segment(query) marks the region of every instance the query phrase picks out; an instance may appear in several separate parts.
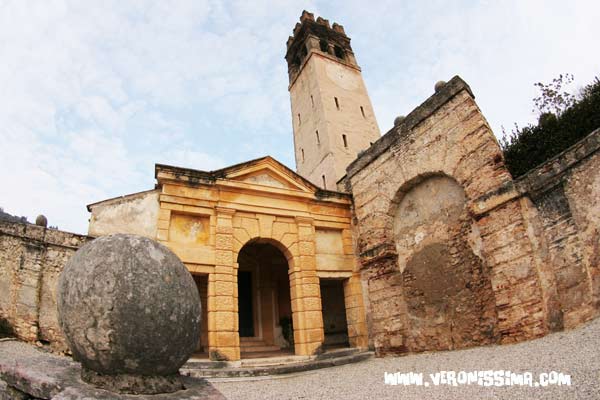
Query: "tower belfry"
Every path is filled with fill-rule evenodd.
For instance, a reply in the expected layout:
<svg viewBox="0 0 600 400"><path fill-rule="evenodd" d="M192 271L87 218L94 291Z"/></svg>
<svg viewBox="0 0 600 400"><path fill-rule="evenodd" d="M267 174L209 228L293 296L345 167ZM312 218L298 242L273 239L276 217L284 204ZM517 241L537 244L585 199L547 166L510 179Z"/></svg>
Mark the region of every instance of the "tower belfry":
<svg viewBox="0 0 600 400"><path fill-rule="evenodd" d="M330 26L329 21L320 17L315 20L313 13L304 11L287 42L286 60L288 68L296 164L297 172L315 184L325 189L336 190L336 182L345 175L345 169L357 156L359 152L367 148L380 137L380 132L361 73L350 44L350 39L345 33L343 26L336 23Z"/></svg>

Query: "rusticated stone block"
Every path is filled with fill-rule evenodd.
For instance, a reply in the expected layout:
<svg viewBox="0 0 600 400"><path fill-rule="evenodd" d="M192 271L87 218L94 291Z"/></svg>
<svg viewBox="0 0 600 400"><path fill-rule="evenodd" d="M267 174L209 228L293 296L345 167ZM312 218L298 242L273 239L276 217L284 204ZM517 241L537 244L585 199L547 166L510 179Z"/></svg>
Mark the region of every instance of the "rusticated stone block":
<svg viewBox="0 0 600 400"><path fill-rule="evenodd" d="M217 234L215 240L215 249L218 250L232 250L233 248L233 236L229 234Z"/></svg>
<svg viewBox="0 0 600 400"><path fill-rule="evenodd" d="M226 266L233 265L233 252L228 250L216 250L215 253L215 261L216 265L222 265Z"/></svg>
<svg viewBox="0 0 600 400"><path fill-rule="evenodd" d="M315 246L314 242L302 241L298 243L299 247L299 252L300 256L314 256L315 254Z"/></svg>
<svg viewBox="0 0 600 400"><path fill-rule="evenodd" d="M236 324L237 314L232 311L216 311L212 312L208 311L210 312L209 321L209 331L218 332L232 332L236 330Z"/></svg>

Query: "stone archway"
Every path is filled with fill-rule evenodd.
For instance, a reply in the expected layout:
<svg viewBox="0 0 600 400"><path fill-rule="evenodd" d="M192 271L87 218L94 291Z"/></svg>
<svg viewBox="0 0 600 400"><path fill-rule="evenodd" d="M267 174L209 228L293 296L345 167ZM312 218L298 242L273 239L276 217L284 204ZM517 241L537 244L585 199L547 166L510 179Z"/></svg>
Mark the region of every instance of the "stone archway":
<svg viewBox="0 0 600 400"><path fill-rule="evenodd" d="M411 351L444 350L496 342L499 338L494 296L489 275L489 270L480 253L481 241L476 227L466 208L467 199L462 187L452 178L445 176L428 176L415 182L409 187L399 192L394 213L394 239L397 252L406 311L405 318L406 346Z"/></svg>
<svg viewBox="0 0 600 400"><path fill-rule="evenodd" d="M264 356L276 351L284 351L293 352L292 314L290 292L289 270L288 261L282 251L272 243L268 241L252 240L245 244L239 251L237 259L238 321L238 330L240 338L240 350L242 358L253 358L259 356Z"/></svg>

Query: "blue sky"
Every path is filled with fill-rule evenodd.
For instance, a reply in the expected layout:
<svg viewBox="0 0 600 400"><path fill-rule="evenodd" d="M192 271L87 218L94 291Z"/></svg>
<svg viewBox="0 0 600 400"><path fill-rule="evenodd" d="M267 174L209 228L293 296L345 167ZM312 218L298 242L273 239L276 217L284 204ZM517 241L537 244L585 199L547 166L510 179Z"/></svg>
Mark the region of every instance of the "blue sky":
<svg viewBox="0 0 600 400"><path fill-rule="evenodd" d="M0 205L5 211L33 219L42 212L51 224L65 230L86 233L88 216L85 204L154 187L154 162L209 170L269 154L295 170L284 45L303 9L344 25L364 76L382 133L391 128L395 116L407 114L432 94L435 81L459 75L471 85L478 103L498 137L502 127L534 121L531 99L536 95L533 82L549 81L562 72L575 74L574 91L600 74L600 56L597 50L600 33L600 3L596 1L355 1L138 1L0 1L0 179Z"/></svg>

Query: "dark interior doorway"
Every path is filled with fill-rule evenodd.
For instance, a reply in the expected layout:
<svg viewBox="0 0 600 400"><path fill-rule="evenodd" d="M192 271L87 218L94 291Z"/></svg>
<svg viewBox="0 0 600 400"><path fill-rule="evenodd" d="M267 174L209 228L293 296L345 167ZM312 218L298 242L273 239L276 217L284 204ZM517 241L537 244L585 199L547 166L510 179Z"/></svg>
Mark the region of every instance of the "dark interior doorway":
<svg viewBox="0 0 600 400"><path fill-rule="evenodd" d="M240 337L253 337L254 335L253 300L252 291L252 272L248 271L238 271L238 299L239 321L239 333Z"/></svg>
<svg viewBox="0 0 600 400"><path fill-rule="evenodd" d="M344 347L349 347L347 320L344 295L343 280L331 279L320 279L323 320L325 339L324 346L329 348Z"/></svg>
<svg viewBox="0 0 600 400"><path fill-rule="evenodd" d="M238 308L240 347L241 358L257 358L265 356L273 356L274 352L294 352L290 288L288 262L284 254L276 245L266 241L254 240L247 243L241 248L237 258L238 264Z"/></svg>
<svg viewBox="0 0 600 400"><path fill-rule="evenodd" d="M196 284L200 298L201 304L200 338L199 336L198 346L196 349L196 353L208 353L208 313L207 309L208 301L208 274L194 274L193 278Z"/></svg>

